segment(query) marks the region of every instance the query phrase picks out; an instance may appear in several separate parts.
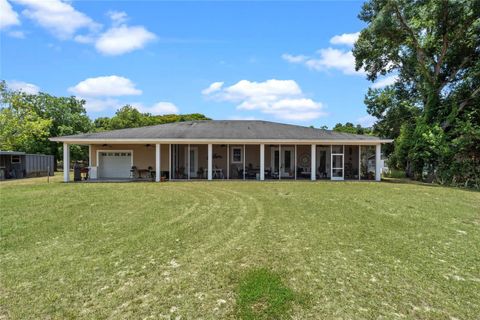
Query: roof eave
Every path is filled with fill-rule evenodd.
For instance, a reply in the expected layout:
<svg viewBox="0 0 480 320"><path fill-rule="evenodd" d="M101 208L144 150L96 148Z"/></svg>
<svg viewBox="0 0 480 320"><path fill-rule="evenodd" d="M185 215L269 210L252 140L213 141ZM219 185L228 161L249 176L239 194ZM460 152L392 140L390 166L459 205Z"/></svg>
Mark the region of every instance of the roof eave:
<svg viewBox="0 0 480 320"><path fill-rule="evenodd" d="M76 144L98 144L102 143L121 144L131 144L154 143L166 144L185 143L204 143L223 144L227 143L232 144L275 144L279 143L284 144L345 144L349 143L366 145L377 144L392 143L394 139L217 139L213 138L203 139L167 138L121 138L117 139L113 138L90 138L58 137L53 137L48 140L55 142L60 142Z"/></svg>

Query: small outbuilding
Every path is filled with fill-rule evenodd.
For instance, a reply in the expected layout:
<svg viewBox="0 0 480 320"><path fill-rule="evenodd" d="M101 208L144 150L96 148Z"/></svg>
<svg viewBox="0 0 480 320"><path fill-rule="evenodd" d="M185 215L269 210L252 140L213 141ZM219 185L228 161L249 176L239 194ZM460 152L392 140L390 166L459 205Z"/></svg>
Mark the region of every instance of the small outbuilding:
<svg viewBox="0 0 480 320"><path fill-rule="evenodd" d="M48 175L53 176L54 168L54 155L32 154L26 154L25 152L11 151L0 151L0 180L47 176Z"/></svg>

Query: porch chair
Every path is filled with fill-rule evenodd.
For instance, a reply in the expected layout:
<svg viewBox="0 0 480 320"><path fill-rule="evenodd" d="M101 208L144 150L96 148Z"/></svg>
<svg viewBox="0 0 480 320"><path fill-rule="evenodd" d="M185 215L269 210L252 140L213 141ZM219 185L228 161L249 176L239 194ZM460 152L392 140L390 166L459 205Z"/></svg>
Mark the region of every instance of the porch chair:
<svg viewBox="0 0 480 320"><path fill-rule="evenodd" d="M138 177L138 170L136 166L132 166L130 170L130 176L133 180L134 179Z"/></svg>
<svg viewBox="0 0 480 320"><path fill-rule="evenodd" d="M156 172L152 169L154 168L150 166L148 167L149 175L150 179L153 181L155 180Z"/></svg>

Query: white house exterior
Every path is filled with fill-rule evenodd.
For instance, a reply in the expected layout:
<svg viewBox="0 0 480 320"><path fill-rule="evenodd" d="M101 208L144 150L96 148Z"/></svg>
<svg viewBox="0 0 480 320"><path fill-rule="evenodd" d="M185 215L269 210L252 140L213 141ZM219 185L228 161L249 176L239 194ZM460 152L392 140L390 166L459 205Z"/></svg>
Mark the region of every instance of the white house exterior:
<svg viewBox="0 0 480 320"><path fill-rule="evenodd" d="M296 180L302 179L315 180L319 179L342 180L381 180L381 145L393 141L371 136L342 133L320 129L263 121L223 120L206 120L172 123L146 127L117 130L51 138L52 141L63 142L65 164L64 181L69 182L70 144L89 145L90 178L101 180L128 179L152 179L156 181L191 180L198 179L213 180L217 179Z"/></svg>

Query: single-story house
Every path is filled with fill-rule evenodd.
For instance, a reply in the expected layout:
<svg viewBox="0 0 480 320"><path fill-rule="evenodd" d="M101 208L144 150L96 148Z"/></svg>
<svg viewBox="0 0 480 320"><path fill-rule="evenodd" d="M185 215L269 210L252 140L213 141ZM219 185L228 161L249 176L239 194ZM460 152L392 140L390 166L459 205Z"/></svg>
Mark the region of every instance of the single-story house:
<svg viewBox="0 0 480 320"><path fill-rule="evenodd" d="M381 144L393 141L372 136L342 133L334 131L266 121L234 120L204 120L172 123L136 128L90 133L50 138L52 141L63 142L66 168L64 172L64 182L69 181L69 144L89 145L90 179L126 179L151 178L157 181L165 180L218 179L283 179L380 180L381 170L380 166Z"/></svg>
<svg viewBox="0 0 480 320"><path fill-rule="evenodd" d="M48 175L52 176L54 169L54 155L34 154L28 154L24 152L14 151L0 151L0 180L33 177L39 177Z"/></svg>

